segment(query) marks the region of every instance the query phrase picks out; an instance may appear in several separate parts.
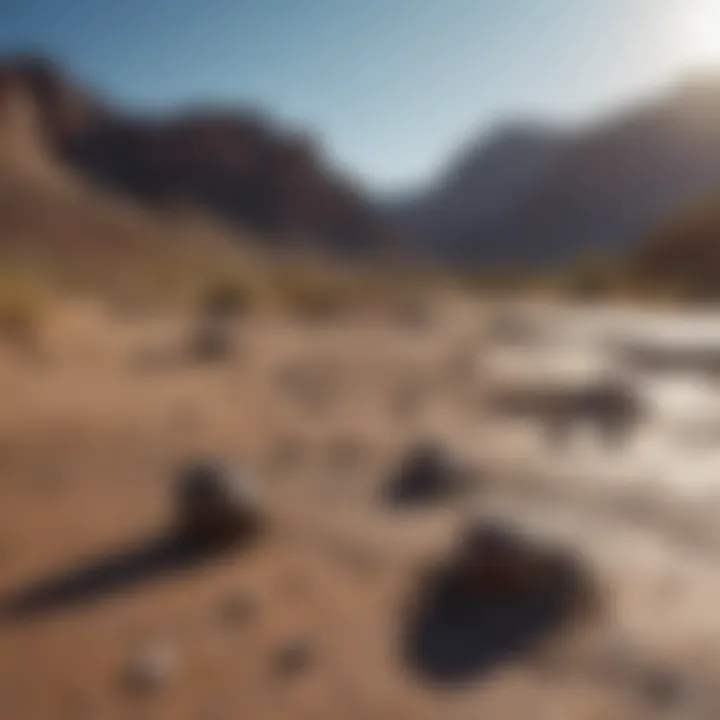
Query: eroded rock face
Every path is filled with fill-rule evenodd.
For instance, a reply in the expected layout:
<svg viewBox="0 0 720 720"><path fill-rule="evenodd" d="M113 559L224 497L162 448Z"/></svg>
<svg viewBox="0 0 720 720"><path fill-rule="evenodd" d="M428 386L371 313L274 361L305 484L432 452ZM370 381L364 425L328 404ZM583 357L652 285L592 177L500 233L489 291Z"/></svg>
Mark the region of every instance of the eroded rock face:
<svg viewBox="0 0 720 720"><path fill-rule="evenodd" d="M206 460L191 461L180 470L176 486L176 498L178 521L181 532L188 537L199 541L218 542L233 542L253 537L264 527L266 518L258 498L247 483L221 464Z"/></svg>

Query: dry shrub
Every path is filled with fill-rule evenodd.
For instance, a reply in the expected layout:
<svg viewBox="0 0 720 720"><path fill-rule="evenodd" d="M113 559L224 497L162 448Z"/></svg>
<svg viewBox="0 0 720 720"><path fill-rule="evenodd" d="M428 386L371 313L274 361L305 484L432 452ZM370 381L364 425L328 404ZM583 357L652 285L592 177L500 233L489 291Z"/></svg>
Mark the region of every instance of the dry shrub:
<svg viewBox="0 0 720 720"><path fill-rule="evenodd" d="M238 278L218 280L210 283L201 290L199 301L200 314L208 319L221 320L232 320L244 315L257 305L258 294L255 288L248 282Z"/></svg>
<svg viewBox="0 0 720 720"><path fill-rule="evenodd" d="M305 319L314 320L331 319L350 309L353 302L353 296L349 287L336 275L329 270L311 270L313 269L297 268L287 268L276 274L274 284L275 294L281 307L288 312Z"/></svg>
<svg viewBox="0 0 720 720"><path fill-rule="evenodd" d="M623 268L609 258L599 255L592 254L580 258L561 275L558 280L558 288L562 294L579 301L592 301L605 300L619 295L623 292L627 279Z"/></svg>
<svg viewBox="0 0 720 720"><path fill-rule="evenodd" d="M36 284L18 277L0 278L0 340L5 340L17 345L29 348L36 345L46 312L46 299Z"/></svg>

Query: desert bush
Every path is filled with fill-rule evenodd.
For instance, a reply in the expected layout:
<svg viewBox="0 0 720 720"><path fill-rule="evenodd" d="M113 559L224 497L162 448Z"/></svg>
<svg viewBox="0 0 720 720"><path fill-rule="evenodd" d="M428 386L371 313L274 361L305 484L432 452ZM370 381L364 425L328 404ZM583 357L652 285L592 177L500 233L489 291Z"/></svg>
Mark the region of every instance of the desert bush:
<svg viewBox="0 0 720 720"><path fill-rule="evenodd" d="M624 277L619 267L609 259L595 255L590 255L581 258L560 276L558 282L560 292L576 300L587 301L606 299L621 292L624 282Z"/></svg>
<svg viewBox="0 0 720 720"><path fill-rule="evenodd" d="M256 304L257 297L250 284L239 279L221 280L213 282L203 288L200 293L199 305L201 315L207 318L217 320L229 320L234 319L246 313Z"/></svg>
<svg viewBox="0 0 720 720"><path fill-rule="evenodd" d="M476 270L470 272L461 272L457 277L457 283L459 287L475 294L494 297L513 296L535 290L538 286L539 274L520 269L504 268Z"/></svg>
<svg viewBox="0 0 720 720"><path fill-rule="evenodd" d="M0 339L28 347L34 346L38 340L46 309L45 299L37 286L29 281L19 278L9 277L0 279Z"/></svg>
<svg viewBox="0 0 720 720"><path fill-rule="evenodd" d="M352 303L351 290L328 270L311 271L300 268L283 270L275 276L274 288L276 297L281 307L289 313L306 319L317 320L333 318L349 309Z"/></svg>
<svg viewBox="0 0 720 720"><path fill-rule="evenodd" d="M720 200L712 197L692 204L678 215L655 230L644 241L631 259L632 272L639 282L651 287L668 298L683 302L718 301L720 297L720 254L717 241L720 234Z"/></svg>

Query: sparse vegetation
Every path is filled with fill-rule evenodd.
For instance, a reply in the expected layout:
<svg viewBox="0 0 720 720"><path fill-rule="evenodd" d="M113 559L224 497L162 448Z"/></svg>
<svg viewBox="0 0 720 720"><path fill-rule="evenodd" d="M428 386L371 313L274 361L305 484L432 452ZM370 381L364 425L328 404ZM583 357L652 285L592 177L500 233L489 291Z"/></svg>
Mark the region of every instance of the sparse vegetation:
<svg viewBox="0 0 720 720"><path fill-rule="evenodd" d="M336 316L350 307L352 300L352 291L337 275L333 275L329 269L285 266L273 275L273 290L278 303L283 310L305 319L314 320L328 319Z"/></svg>
<svg viewBox="0 0 720 720"><path fill-rule="evenodd" d="M35 346L39 339L39 335L46 312L46 300L37 285L24 278L10 275L6 277L0 277L0 339L29 349Z"/></svg>
<svg viewBox="0 0 720 720"><path fill-rule="evenodd" d="M704 301L720 299L720 202L716 199L710 199L692 206L678 217L652 234L642 246L632 263L632 272L637 282L677 301Z"/></svg>
<svg viewBox="0 0 720 720"><path fill-rule="evenodd" d="M237 278L232 280L224 279L211 283L202 290L199 303L201 314L207 318L220 321L227 320L232 320L244 314L258 302L257 292L247 283Z"/></svg>
<svg viewBox="0 0 720 720"><path fill-rule="evenodd" d="M624 271L619 263L599 254L589 254L581 258L558 277L558 288L562 294L578 301L589 302L608 299L622 294L626 287L625 282Z"/></svg>

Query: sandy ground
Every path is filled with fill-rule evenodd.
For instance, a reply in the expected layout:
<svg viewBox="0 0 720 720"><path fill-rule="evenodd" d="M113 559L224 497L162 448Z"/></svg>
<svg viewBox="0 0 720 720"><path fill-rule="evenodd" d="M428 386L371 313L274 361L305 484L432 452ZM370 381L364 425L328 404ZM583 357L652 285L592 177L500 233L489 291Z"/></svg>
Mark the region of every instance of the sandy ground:
<svg viewBox="0 0 720 720"><path fill-rule="evenodd" d="M712 429L714 419L691 400L654 416L623 450L611 452L589 439L560 452L547 447L533 423L501 423L488 416L482 402L483 378L474 360L484 352L485 308L441 304L424 325L412 326L395 319L349 319L329 325L304 325L277 318L252 318L236 326L236 356L218 363L195 363L181 350L188 334L187 319L120 318L90 303L58 309L39 357L25 358L4 347L0 362L0 606L44 583L46 598L24 613L2 617L0 625L0 719L149 718L206 720L241 718L586 718L720 718L720 534L716 528L718 437L691 426L700 415ZM424 567L447 550L459 521L475 511L502 515L556 536L586 557L605 591L604 613L574 634L559 634L540 646L523 648L511 662L499 656L442 683L415 654L413 610ZM249 548L177 562L171 556L148 562L172 523L172 482L178 467L199 454L231 462L260 489L272 521L270 530ZM413 511L390 511L377 499L408 444L427 436L439 437L475 469L476 489L462 500ZM128 666L150 652L168 657L164 677L152 691L137 693L127 685ZM51 592L82 571L90 578L72 593ZM295 646L304 650L300 667L288 672L283 659ZM645 390L654 397L677 391L655 379ZM712 382L696 395L705 401L717 391Z"/></svg>

